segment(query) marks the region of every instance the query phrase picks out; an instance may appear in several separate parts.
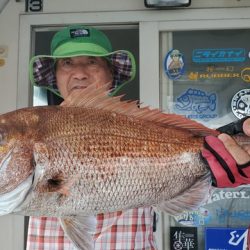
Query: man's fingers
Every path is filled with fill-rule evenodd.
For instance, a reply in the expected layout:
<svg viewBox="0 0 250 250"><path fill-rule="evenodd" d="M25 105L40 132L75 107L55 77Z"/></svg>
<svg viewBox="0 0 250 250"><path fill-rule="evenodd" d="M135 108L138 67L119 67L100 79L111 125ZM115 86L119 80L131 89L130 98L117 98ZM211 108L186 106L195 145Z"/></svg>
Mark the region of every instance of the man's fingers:
<svg viewBox="0 0 250 250"><path fill-rule="evenodd" d="M244 121L243 125L243 129L244 133L248 136L250 136L250 118L248 118L248 119Z"/></svg>
<svg viewBox="0 0 250 250"><path fill-rule="evenodd" d="M226 134L220 134L218 137L223 143L225 147L232 156L236 161L238 165L244 164L250 161L250 156L243 148L239 146L235 140L233 138ZM249 120L249 124L247 124L245 125L247 126L249 125L249 129L250 131L250 119L247 120Z"/></svg>
<svg viewBox="0 0 250 250"><path fill-rule="evenodd" d="M242 146L245 151L250 155L250 145L244 145Z"/></svg>

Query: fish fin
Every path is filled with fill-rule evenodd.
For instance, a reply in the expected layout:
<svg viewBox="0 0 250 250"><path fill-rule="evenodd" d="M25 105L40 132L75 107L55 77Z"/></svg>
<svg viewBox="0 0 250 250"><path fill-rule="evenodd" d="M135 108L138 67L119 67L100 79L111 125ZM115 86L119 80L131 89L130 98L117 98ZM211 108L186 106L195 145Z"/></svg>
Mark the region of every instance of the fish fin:
<svg viewBox="0 0 250 250"><path fill-rule="evenodd" d="M60 222L62 227L64 231L76 247L82 250L94 250L94 243L93 236L95 232L96 224L96 218L93 216L88 216L90 217L85 216L81 216L77 215L79 216L75 216L64 218L60 218Z"/></svg>
<svg viewBox="0 0 250 250"><path fill-rule="evenodd" d="M109 96L109 91L107 91L107 86L97 87L95 85L91 85L86 88L82 90L77 91L73 91L65 100L61 105L65 107L76 107L95 108L113 112L125 115L146 121L153 122L163 127L175 127L180 129L184 129L189 131L195 135L217 135L220 133L218 131L208 128L201 124L193 120L188 119L183 116L175 114L168 114L164 113L158 109L151 109L147 107L138 108L138 101L129 101L127 100L123 101L120 99L124 96L119 96L113 97Z"/></svg>
<svg viewBox="0 0 250 250"><path fill-rule="evenodd" d="M117 211L113 212L108 212L104 214L105 213L98 214L96 217L98 221L101 221L101 225L98 225L98 227L96 227L95 238L98 238L101 234L105 234L105 232L111 229L111 227L117 224L117 220L118 220L120 216L122 216L124 212L122 211Z"/></svg>
<svg viewBox="0 0 250 250"><path fill-rule="evenodd" d="M211 184L211 176L210 174L206 174L205 176L196 182L188 189L179 195L174 198L170 200L165 201L155 206L157 211L158 210L159 210L175 216L180 214L184 212L185 211L192 211L196 210L205 203L208 199L210 195L212 187Z"/></svg>

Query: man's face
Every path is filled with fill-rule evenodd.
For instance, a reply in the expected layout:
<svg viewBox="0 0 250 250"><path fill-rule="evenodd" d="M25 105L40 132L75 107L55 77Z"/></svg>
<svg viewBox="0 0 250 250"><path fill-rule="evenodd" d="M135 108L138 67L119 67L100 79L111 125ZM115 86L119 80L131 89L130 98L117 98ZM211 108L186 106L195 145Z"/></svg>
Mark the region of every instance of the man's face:
<svg viewBox="0 0 250 250"><path fill-rule="evenodd" d="M91 84L94 84L99 87L105 84L110 83L110 87L113 80L113 77L110 69L105 59L100 57L79 56L75 57L58 59L56 66L56 72L57 86L64 100L72 91L76 91L87 87Z"/></svg>
<svg viewBox="0 0 250 250"><path fill-rule="evenodd" d="M175 60L175 62L179 61L179 56L177 55L173 55L173 57L172 58L174 62Z"/></svg>

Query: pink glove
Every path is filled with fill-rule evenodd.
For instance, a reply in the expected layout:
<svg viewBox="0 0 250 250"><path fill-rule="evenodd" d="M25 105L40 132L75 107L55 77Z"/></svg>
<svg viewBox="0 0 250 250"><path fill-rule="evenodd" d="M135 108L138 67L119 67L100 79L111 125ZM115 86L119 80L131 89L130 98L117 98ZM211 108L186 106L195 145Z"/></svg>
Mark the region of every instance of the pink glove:
<svg viewBox="0 0 250 250"><path fill-rule="evenodd" d="M208 164L210 168L213 178L213 186L222 188L226 188L235 187L245 184L250 184L250 162L243 165L238 165L234 159L224 146L223 142L214 136L206 136L204 144L205 148L202 152L203 157Z"/></svg>

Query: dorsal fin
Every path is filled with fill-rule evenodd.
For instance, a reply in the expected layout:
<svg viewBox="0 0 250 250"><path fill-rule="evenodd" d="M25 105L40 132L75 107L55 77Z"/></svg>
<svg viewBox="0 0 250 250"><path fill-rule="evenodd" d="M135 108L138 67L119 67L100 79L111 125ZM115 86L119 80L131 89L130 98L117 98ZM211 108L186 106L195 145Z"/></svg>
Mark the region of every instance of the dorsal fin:
<svg viewBox="0 0 250 250"><path fill-rule="evenodd" d="M65 101L60 106L66 106L92 108L101 109L106 111L110 111L146 121L157 123L157 125L164 127L173 127L178 128L185 129L191 132L195 135L203 135L201 136L210 135L217 135L220 133L218 131L208 128L201 124L195 121L188 119L183 116L175 114L167 114L162 112L158 109L151 109L148 107L138 108L138 101L121 101L122 96L111 97L109 94L110 90L107 91L107 86L97 87L93 84L82 90L77 91L73 91Z"/></svg>

